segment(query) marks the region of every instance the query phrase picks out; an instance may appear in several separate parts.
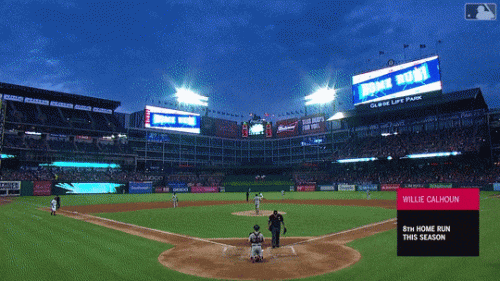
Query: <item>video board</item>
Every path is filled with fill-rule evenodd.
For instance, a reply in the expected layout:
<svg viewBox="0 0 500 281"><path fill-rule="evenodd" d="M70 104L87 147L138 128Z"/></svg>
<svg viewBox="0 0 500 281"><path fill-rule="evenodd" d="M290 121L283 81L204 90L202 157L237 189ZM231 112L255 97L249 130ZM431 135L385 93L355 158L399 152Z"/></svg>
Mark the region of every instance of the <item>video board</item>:
<svg viewBox="0 0 500 281"><path fill-rule="evenodd" d="M413 96L442 90L442 86L440 77L439 62L438 56L433 56L427 58L370 72L353 76L352 88L353 98L353 102L354 106L370 103L376 104L375 108L387 105L390 99L400 99L398 103L402 103L412 101Z"/></svg>
<svg viewBox="0 0 500 281"><path fill-rule="evenodd" d="M281 138L282 137L288 137L297 136L299 131L299 121L296 117L291 119L281 120L276 122L277 127L276 128L276 136Z"/></svg>
<svg viewBox="0 0 500 281"><path fill-rule="evenodd" d="M301 129L302 135L325 132L325 116L322 114L316 114L318 115L314 115L303 117L301 120Z"/></svg>
<svg viewBox="0 0 500 281"><path fill-rule="evenodd" d="M165 130L183 132L193 133L200 134L200 115L195 113L186 112L170 109L152 106L147 105L145 109L145 116L144 120L145 124L145 128L153 128Z"/></svg>

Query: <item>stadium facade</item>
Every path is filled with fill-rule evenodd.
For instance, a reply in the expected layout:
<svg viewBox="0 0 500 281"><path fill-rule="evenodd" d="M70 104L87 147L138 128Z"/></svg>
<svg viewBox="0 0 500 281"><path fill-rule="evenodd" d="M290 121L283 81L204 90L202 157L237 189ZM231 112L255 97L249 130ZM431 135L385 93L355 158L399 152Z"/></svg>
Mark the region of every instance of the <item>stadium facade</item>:
<svg viewBox="0 0 500 281"><path fill-rule="evenodd" d="M128 115L114 112L121 102L56 92L9 84L1 83L3 127L2 153L15 156L18 165L31 166L58 161L77 161L116 163L132 169L148 170L158 170L175 167L218 167L222 168L247 167L278 167L287 168L303 165L329 165L343 159L372 158L383 160L389 158L397 159L420 153L446 152L453 148L464 156L499 162L499 144L500 110L489 111L479 88L439 95L418 104L400 104L389 108L370 110L357 108L344 114L344 119L337 121L326 121L325 116L317 115L277 121L272 127L272 133L246 137L243 130L245 124L251 124L254 120L242 123L205 116L200 117L200 134L166 130L162 128L146 128L144 120L145 110ZM405 136L421 134L419 146ZM399 142L400 151L390 150L394 142Z"/></svg>

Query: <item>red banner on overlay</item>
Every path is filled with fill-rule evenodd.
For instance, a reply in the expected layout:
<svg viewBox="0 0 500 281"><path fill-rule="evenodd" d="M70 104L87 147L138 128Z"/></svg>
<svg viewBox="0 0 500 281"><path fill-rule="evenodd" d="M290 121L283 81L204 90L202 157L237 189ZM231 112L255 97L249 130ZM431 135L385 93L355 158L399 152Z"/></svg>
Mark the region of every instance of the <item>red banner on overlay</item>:
<svg viewBox="0 0 500 281"><path fill-rule="evenodd" d="M316 190L316 186L312 185L298 185L297 187L297 191L314 191Z"/></svg>
<svg viewBox="0 0 500 281"><path fill-rule="evenodd" d="M416 189L402 188L398 190L397 199L397 210L479 210L479 188L455 189L430 189L422 188Z"/></svg>
<svg viewBox="0 0 500 281"><path fill-rule="evenodd" d="M52 185L52 181L34 181L33 184L33 195L36 196L50 196L51 194Z"/></svg>
<svg viewBox="0 0 500 281"><path fill-rule="evenodd" d="M215 193L219 192L219 187L210 187L196 186L192 186L191 189L191 193Z"/></svg>

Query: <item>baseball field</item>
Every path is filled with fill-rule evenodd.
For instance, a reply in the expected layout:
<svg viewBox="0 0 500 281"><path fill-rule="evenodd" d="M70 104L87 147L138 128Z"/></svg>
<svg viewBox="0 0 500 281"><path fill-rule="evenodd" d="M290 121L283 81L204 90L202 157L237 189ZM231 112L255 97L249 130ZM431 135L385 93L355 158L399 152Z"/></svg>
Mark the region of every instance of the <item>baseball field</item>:
<svg viewBox="0 0 500 281"><path fill-rule="evenodd" d="M372 192L370 201L363 192L288 192L283 199L279 192L264 193L265 199L261 205L261 216L255 216L253 202L246 202L244 193L178 194L180 207L172 209L171 194L79 195L61 196L61 208L54 218L48 210L51 197L0 198L0 280L215 280L220 279L247 280L272 280L293 279L316 280L497 280L500 272L500 238L500 195L496 192L480 192L480 257L397 257L396 222L396 192ZM270 233L267 229L267 215L274 209L283 214L288 233L282 236L280 249L270 249ZM250 248L246 240L254 224L259 224L265 237L263 263L252 264L249 259Z"/></svg>

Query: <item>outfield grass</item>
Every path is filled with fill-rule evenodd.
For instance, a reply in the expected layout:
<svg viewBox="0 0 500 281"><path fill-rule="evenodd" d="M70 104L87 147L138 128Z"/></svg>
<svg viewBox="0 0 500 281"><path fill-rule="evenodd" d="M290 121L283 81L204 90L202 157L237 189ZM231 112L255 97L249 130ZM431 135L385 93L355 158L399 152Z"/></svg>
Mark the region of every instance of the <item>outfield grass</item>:
<svg viewBox="0 0 500 281"><path fill-rule="evenodd" d="M16 199L14 203L0 206L0 280L200 280L209 280L179 273L164 267L157 260L160 253L172 246L165 244L61 216L52 217L49 213L37 210L39 206L49 207L49 197L22 197ZM396 257L396 231L393 230L351 242L348 245L361 252L363 256L359 262L348 268L332 273L302 280L498 280L500 265L498 250L500 246L498 235L500 231L500 199L485 197L499 192L481 192L480 231L480 257ZM116 195L62 196L62 204L73 205L158 201L169 199L170 194L152 195ZM365 198L363 193L312 192L314 193L286 193L292 197L326 199ZM245 194L179 194L181 200L244 200ZM290 216L300 216L299 208L306 208L308 212L316 213L321 211L318 206L309 206L301 205L295 212L294 205L276 206L285 211L290 208ZM349 227L350 221L332 215L328 220L334 232L336 227L340 228ZM287 219L288 213L285 217L292 236L302 236L299 222L295 226L292 219ZM216 227L205 232L206 237L224 237L227 229ZM396 192L372 192L372 198L395 199ZM309 218L318 225L318 230L327 231L322 225L321 218ZM213 212L225 212L224 207L231 208L231 206L208 207ZM282 197L279 193L264 193L264 197L269 199ZM324 206L325 210L347 214L333 206ZM185 208L188 215L195 212L194 208ZM164 210L168 213L184 209L183 208ZM248 232L246 221L243 227ZM362 223L362 219L353 218Z"/></svg>
<svg viewBox="0 0 500 281"><path fill-rule="evenodd" d="M124 203L143 202L161 202L170 201L172 193L159 193L157 194L111 194L89 195L66 195L60 196L62 206L86 205ZM263 192L264 200L299 199L366 199L366 192L351 192L347 191L337 192L286 192L283 198L280 192ZM177 194L180 204L184 201L212 201L231 200L246 201L246 193L229 193L207 193L203 194L181 193ZM44 196L42 197L22 197L23 203L46 207L50 207L50 202L54 196ZM371 192L371 199L396 200L396 192ZM255 196L256 192L250 194L250 200Z"/></svg>
<svg viewBox="0 0 500 281"><path fill-rule="evenodd" d="M237 204L229 205L194 207L144 210L128 212L96 214L99 216L128 223L171 232L206 238L214 238L247 237L252 228L256 224L260 225L263 229L267 228L267 217L252 217L231 215L231 213L243 211L254 210L254 204ZM286 236L316 236L340 231L396 217L396 210L373 207L330 206L312 205L282 204L269 204L261 204L261 210L272 210L276 209L286 213L283 218L288 231ZM263 235L270 235L270 232L263 231Z"/></svg>

